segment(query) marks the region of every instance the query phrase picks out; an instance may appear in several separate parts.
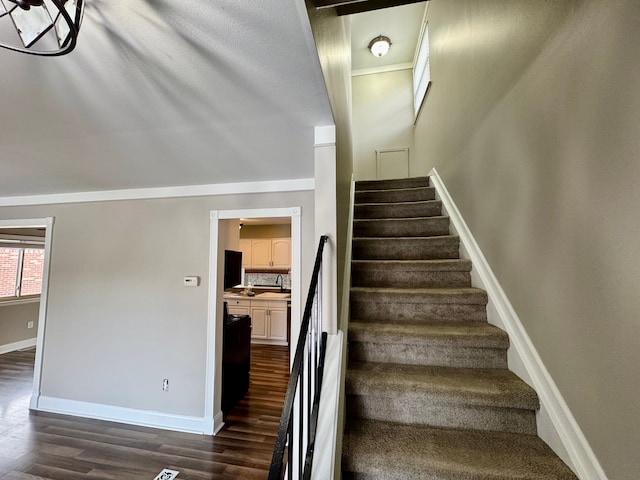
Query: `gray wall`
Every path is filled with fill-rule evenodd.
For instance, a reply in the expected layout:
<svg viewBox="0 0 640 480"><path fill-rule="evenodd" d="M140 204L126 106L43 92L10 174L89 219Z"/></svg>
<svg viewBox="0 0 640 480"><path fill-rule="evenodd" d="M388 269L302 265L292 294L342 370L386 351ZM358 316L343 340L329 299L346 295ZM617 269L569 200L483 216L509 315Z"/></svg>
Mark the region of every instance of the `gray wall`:
<svg viewBox="0 0 640 480"><path fill-rule="evenodd" d="M432 0L429 12L432 88L416 127L416 147L425 172L436 166L550 372L610 479L636 479L640 470L640 458L637 453L640 430L640 258L637 245L640 234L640 164L638 160L640 113L640 4L635 0L596 1L484 0Z"/></svg>
<svg viewBox="0 0 640 480"><path fill-rule="evenodd" d="M306 293L315 251L313 191L286 193L127 201L27 207L0 208L0 219L54 217L47 323L43 354L42 394L51 397L197 417L204 413L210 210L302 206L302 291ZM185 275L200 275L202 282L200 288L185 288L182 283ZM162 378L169 378L171 387L167 393L161 390Z"/></svg>
<svg viewBox="0 0 640 480"><path fill-rule="evenodd" d="M0 350L7 345L31 339L35 339L37 333L39 310L40 302L31 302L22 304L8 305L0 305ZM27 329L27 323L31 321L35 323L32 329Z"/></svg>
<svg viewBox="0 0 640 480"><path fill-rule="evenodd" d="M410 176L414 176L415 153L414 148L414 125L412 74L412 69L401 70L353 77L353 119L354 171L356 180L376 179L376 150L401 147L409 147L410 169Z"/></svg>

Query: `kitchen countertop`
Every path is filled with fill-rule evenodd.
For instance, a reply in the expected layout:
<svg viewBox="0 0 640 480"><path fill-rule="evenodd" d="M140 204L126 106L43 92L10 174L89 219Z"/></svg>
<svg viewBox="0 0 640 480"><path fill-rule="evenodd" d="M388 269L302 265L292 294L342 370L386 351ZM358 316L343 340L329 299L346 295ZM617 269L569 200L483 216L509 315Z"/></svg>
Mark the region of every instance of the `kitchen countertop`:
<svg viewBox="0 0 640 480"><path fill-rule="evenodd" d="M292 297L290 293L270 292L257 293L253 296L249 296L245 294L232 292L224 292L224 298L246 299L250 300L254 299L261 300L288 300Z"/></svg>

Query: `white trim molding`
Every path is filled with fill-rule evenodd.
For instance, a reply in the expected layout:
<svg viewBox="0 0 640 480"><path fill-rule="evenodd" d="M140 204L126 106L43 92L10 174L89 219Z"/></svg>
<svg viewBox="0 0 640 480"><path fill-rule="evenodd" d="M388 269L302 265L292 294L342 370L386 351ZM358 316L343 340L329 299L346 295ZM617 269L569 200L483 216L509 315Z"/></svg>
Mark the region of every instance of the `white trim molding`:
<svg viewBox="0 0 640 480"><path fill-rule="evenodd" d="M38 401L40 393L41 377L43 358L43 351L48 300L48 293L52 240L52 229L54 225L54 217L44 217L46 218L24 219L8 219L0 220L0 227L17 227L24 228L45 227L45 242L44 247L45 253L44 260L40 301L37 333L32 395L30 401L30 409L38 410Z"/></svg>
<svg viewBox="0 0 640 480"><path fill-rule="evenodd" d="M233 183L147 188L65 193L0 197L0 207L78 203L148 199L208 196L259 193L291 192L296 191L309 191L315 189L315 180L311 178L301 178L303 179L275 180Z"/></svg>
<svg viewBox="0 0 640 480"><path fill-rule="evenodd" d="M39 295L35 297L20 298L22 297L15 298L13 296L11 300L0 300L0 307L7 306L26 304L32 303L36 303L40 302L40 297Z"/></svg>
<svg viewBox="0 0 640 480"><path fill-rule="evenodd" d="M35 337L28 339L3 345L0 345L0 355L23 349L34 347L36 344L37 339Z"/></svg>
<svg viewBox="0 0 640 480"><path fill-rule="evenodd" d="M336 130L335 125L330 125L328 126L314 127L314 145L315 147L327 145L335 145L336 141Z"/></svg>
<svg viewBox="0 0 640 480"><path fill-rule="evenodd" d="M437 198L442 201L443 208L451 219L451 227L460 238L461 246L460 253L461 257L470 259L473 265L472 278L473 284L486 290L489 298L487 310L489 322L505 330L510 337L509 362L510 368L534 388L540 399L541 407L538 415L539 435L567 463L572 467L581 480L606 480L607 478L593 451L533 344L516 312L510 302L466 223L435 168L429 172L431 184L435 187ZM540 429L541 418L549 417L556 434L550 437L549 429Z"/></svg>
<svg viewBox="0 0 640 480"><path fill-rule="evenodd" d="M390 72L404 70L408 70L413 68L413 62L406 63L394 64L379 67L367 68L363 69L353 70L351 74L352 77L377 74Z"/></svg>
<svg viewBox="0 0 640 480"><path fill-rule="evenodd" d="M47 412L95 419L162 429L192 433L202 433L204 429L204 418L170 414L160 412L143 410L78 401L45 396L40 396L37 410Z"/></svg>
<svg viewBox="0 0 640 480"><path fill-rule="evenodd" d="M219 221L246 218L258 218L291 217L291 319L301 319L300 284L301 268L301 206L292 207L228 210L210 210L209 278L208 306L207 323L206 350L205 387L205 406L203 428L203 434L214 435L223 427L223 415L221 409L221 396L222 328L221 318L223 301L218 289L219 251ZM297 338L299 329L299 322L291 321L291 338ZM290 350L293 343L289 343Z"/></svg>

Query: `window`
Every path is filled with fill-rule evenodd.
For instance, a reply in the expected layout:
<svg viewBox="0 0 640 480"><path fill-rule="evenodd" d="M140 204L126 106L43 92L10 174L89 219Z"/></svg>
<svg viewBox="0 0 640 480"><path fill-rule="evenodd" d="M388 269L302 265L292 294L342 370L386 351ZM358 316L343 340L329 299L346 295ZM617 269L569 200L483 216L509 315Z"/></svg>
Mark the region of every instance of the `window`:
<svg viewBox="0 0 640 480"><path fill-rule="evenodd" d="M413 73L414 107L414 112L416 119L419 112L429 87L430 81L429 45L428 30L428 26L425 22L414 66Z"/></svg>
<svg viewBox="0 0 640 480"><path fill-rule="evenodd" d="M36 248L26 248L0 247L0 300L12 299L28 296L38 295L41 294L44 259L44 250Z"/></svg>

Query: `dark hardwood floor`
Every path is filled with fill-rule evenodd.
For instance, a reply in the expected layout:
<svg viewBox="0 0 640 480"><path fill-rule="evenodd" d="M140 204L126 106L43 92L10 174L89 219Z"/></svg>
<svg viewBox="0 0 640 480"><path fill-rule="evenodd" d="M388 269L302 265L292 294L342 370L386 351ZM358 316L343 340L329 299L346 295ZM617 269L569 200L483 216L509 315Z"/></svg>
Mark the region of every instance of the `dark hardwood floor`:
<svg viewBox="0 0 640 480"><path fill-rule="evenodd" d="M28 412L28 405L31 389L35 350L0 355L0 480L70 480L83 479L152 480L165 468L181 471L176 480L235 479L266 479L288 379L288 347L252 345L250 386L248 394L226 417L223 429L214 437L153 429L59 415Z"/></svg>

